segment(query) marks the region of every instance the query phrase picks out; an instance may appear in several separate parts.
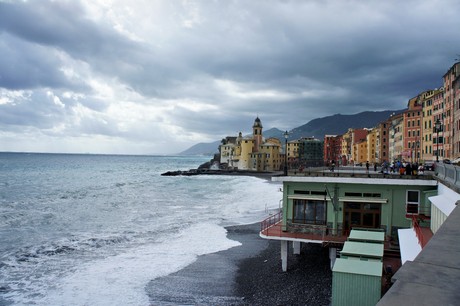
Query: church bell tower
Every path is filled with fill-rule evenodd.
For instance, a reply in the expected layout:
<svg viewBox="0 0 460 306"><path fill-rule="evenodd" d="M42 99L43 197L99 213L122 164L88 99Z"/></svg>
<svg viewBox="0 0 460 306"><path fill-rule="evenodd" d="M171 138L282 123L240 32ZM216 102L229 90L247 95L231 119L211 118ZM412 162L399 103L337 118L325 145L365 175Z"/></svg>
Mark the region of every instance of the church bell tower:
<svg viewBox="0 0 460 306"><path fill-rule="evenodd" d="M261 123L261 120L257 117L254 122L253 127L253 133L254 145L253 152L258 152L259 150L259 148L263 141L262 131L263 127Z"/></svg>

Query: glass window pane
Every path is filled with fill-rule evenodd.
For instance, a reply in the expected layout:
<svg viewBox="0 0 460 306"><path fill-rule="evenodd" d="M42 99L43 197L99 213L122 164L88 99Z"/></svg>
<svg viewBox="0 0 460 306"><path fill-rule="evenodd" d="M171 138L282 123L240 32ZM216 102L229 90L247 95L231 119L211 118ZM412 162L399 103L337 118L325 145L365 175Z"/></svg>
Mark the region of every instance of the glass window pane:
<svg viewBox="0 0 460 306"><path fill-rule="evenodd" d="M294 200L294 217L293 215L294 222L299 223L304 223L305 216L304 215L304 206L301 200Z"/></svg>
<svg viewBox="0 0 460 306"><path fill-rule="evenodd" d="M314 223L315 221L315 203L313 202L308 202L306 206L305 213L306 219L308 224L309 223Z"/></svg>
<svg viewBox="0 0 460 306"><path fill-rule="evenodd" d="M407 204L407 213L410 214L418 214L418 206L419 208L418 204Z"/></svg>
<svg viewBox="0 0 460 306"><path fill-rule="evenodd" d="M324 203L320 202L317 202L316 209L316 223L319 224L325 224L326 219L325 212L325 207Z"/></svg>
<svg viewBox="0 0 460 306"><path fill-rule="evenodd" d="M407 191L407 198L408 202L413 203L418 203L419 201L419 192L417 191Z"/></svg>

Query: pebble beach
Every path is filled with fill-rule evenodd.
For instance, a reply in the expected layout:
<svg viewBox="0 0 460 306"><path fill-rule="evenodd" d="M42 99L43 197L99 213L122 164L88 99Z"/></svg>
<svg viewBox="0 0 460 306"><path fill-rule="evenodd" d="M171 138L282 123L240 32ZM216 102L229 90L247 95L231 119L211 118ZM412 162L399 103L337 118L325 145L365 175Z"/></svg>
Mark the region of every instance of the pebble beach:
<svg viewBox="0 0 460 306"><path fill-rule="evenodd" d="M148 293L151 305L330 305L331 297L332 272L329 267L329 260L327 250L316 244L304 244L300 255L293 255L291 251L288 258L288 272L281 271L280 248L280 241L261 239L259 235L260 224L256 224L227 227L227 238L238 241L242 244L227 250L201 256L192 264L177 272L168 276L152 280L146 288Z"/></svg>

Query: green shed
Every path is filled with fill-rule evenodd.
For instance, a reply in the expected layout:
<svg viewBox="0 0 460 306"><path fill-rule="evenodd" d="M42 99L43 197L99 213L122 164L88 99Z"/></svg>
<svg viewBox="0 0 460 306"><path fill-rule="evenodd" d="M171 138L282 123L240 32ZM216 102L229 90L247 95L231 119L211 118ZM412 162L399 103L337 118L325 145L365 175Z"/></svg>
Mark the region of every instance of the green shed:
<svg viewBox="0 0 460 306"><path fill-rule="evenodd" d="M381 299L381 284L383 263L379 261L366 261L354 259L350 259L338 258L335 263L333 269L332 292L332 306L347 306L351 305L356 306L374 306Z"/></svg>

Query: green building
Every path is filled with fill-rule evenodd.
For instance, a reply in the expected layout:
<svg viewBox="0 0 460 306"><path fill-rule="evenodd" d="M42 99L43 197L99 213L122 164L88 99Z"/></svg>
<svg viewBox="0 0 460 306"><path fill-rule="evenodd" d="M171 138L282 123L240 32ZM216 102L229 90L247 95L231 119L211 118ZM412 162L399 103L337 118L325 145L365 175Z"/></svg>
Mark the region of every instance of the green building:
<svg viewBox="0 0 460 306"><path fill-rule="evenodd" d="M283 182L283 205L281 211L263 221L260 237L280 241L282 269L286 272L289 247L292 243L292 253L299 255L302 243L317 243L328 249L332 273L332 288L331 305L399 305L444 304L454 305L460 296L456 286L460 277L460 248L457 243L460 230L460 167L446 164L436 164L436 173L417 176L374 174L354 170L337 173L322 171L304 173L294 176L274 177L273 181Z"/></svg>
<svg viewBox="0 0 460 306"><path fill-rule="evenodd" d="M314 167L323 166L324 162L324 142L318 139L312 138L302 138L298 140L298 148L300 164L306 167Z"/></svg>
<svg viewBox="0 0 460 306"><path fill-rule="evenodd" d="M338 177L318 173L308 176L295 176L273 177L273 181L283 182L283 202L282 211L277 215L273 216L262 225L261 237L281 241L282 263L283 270L287 270L287 244L292 241L294 251L300 250L300 243L318 243L330 248L331 268L335 261L337 250L342 248L352 228L359 228L378 229L382 230L387 240L398 240L398 234L397 229L410 228L414 219L423 220L429 218L431 210L431 204L428 198L437 194L437 181L428 177L416 179L393 176L384 176L377 178L370 178L365 175L353 175Z"/></svg>

